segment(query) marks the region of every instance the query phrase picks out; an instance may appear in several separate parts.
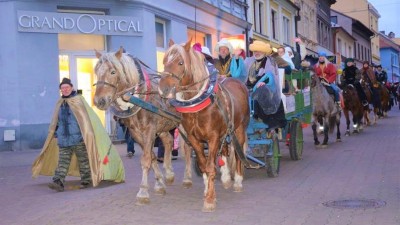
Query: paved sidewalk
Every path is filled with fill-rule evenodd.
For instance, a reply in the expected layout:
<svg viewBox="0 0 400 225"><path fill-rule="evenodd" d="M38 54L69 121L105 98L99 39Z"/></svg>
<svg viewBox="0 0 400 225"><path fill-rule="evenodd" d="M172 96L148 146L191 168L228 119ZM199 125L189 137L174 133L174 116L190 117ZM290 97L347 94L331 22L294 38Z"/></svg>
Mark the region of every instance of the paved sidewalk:
<svg viewBox="0 0 400 225"><path fill-rule="evenodd" d="M326 149L318 149L314 148L310 126L304 130L304 152L302 161L291 161L286 145L280 144L282 154L281 169L279 178L267 178L265 170L245 170L244 193L234 193L231 189L225 190L218 179L216 186L218 203L216 211L212 213L201 213L202 203L203 179L193 174L193 187L185 190L181 185L184 163L181 158L173 162L176 176L175 184L167 187L167 194L163 196L155 195L153 190L150 191L151 204L143 206L135 206L135 197L139 188L141 176L140 159L140 148L136 148L137 154L131 159L125 156L125 144L116 145L123 159L126 172L126 182L121 184L102 183L99 187L75 191L74 186L79 184L76 178L67 178L67 191L58 194L47 187L47 183L51 181L51 177L40 177L34 181L31 177L30 166L40 151L0 152L0 224L41 224L136 224L140 225L173 224L260 225L342 225L346 224L357 225L400 225L400 111L396 108L389 112L389 117L378 121L377 125L365 128L363 133L343 138L343 142L334 144L334 134L330 136L330 146ZM360 209L337 209L324 206L323 203L334 200L352 200L355 199L369 199L385 201L386 205L380 208ZM152 172L149 181L151 186L155 185ZM343 121L341 132L345 131Z"/></svg>

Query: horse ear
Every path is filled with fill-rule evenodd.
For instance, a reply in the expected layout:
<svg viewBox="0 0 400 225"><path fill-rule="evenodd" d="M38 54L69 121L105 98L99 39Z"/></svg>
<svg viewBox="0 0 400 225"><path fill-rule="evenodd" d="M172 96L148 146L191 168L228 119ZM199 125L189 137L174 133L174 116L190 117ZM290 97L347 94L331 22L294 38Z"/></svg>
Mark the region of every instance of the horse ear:
<svg viewBox="0 0 400 225"><path fill-rule="evenodd" d="M100 58L101 57L101 53L99 52L95 49L93 50L95 50L95 54L97 58Z"/></svg>
<svg viewBox="0 0 400 225"><path fill-rule="evenodd" d="M173 40L171 39L169 39L169 47L170 47L175 44Z"/></svg>
<svg viewBox="0 0 400 225"><path fill-rule="evenodd" d="M116 58L119 59L120 59L124 51L124 48L121 46L119 50L117 50L119 51L115 53Z"/></svg>
<svg viewBox="0 0 400 225"><path fill-rule="evenodd" d="M191 38L185 43L184 48L187 52L190 50L191 46L192 38Z"/></svg>

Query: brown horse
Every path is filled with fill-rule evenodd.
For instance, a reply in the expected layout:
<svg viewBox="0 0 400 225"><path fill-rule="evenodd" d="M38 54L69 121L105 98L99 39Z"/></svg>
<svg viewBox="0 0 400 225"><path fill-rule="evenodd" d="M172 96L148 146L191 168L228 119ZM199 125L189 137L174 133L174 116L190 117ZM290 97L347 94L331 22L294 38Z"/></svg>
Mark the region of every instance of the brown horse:
<svg viewBox="0 0 400 225"><path fill-rule="evenodd" d="M239 156L243 155L247 147L247 138L246 129L248 125L250 117L249 111L248 92L246 86L238 80L231 78L221 79L215 84L216 90L214 88L213 100L209 101L209 105L202 109L198 109L193 112L182 113L182 119L181 123L187 134L187 138L194 149L196 154L199 167L203 175L205 185L203 211L207 212L214 211L216 207L215 179L216 173L216 157L222 155L218 160L221 170L221 179L224 187L229 188L234 178L234 191L238 192L242 191L243 169L243 163L239 160ZM190 41L182 45L176 44L171 40L169 44L169 48L164 57L164 71L166 75L161 78L159 86L159 91L161 95L183 103L197 102L199 96L207 90L211 81L210 77L204 62L204 56L199 52L193 50L190 45ZM204 153L203 143L208 143L208 156ZM231 174L230 170L235 170L234 175ZM227 162L227 157L231 160L232 163ZM232 143L229 140L230 136Z"/></svg>
<svg viewBox="0 0 400 225"><path fill-rule="evenodd" d="M376 83L377 87L373 89L370 86L367 82L363 81L361 84L365 93L367 97L368 102L373 105L374 120L373 124L376 124L379 117L387 116L387 112L389 108L389 99L390 97L386 87L385 87L379 83ZM366 124L366 125L370 125L370 123L369 112L372 110L368 110L364 112L364 116ZM379 99L376 98L378 97L373 95L374 92L378 94L379 94Z"/></svg>
<svg viewBox="0 0 400 225"><path fill-rule="evenodd" d="M343 112L346 119L346 130L345 135L348 136L350 135L350 117L349 112L351 112L353 117L352 119L353 121L354 133L359 133L362 128L362 119L364 114L365 108L362 104L357 92L356 87L351 84L343 86L343 95L344 105Z"/></svg>
<svg viewBox="0 0 400 225"><path fill-rule="evenodd" d="M328 92L325 86L321 83L320 78L315 74L311 74L311 81L312 103L313 109L312 113L313 117L313 122L312 127L314 139L314 145L320 145L317 134L317 124L323 125L324 139L321 147L328 147L328 132L333 133L336 123L337 131L337 136L336 141L339 142L341 141L340 125L341 112L338 110L333 98Z"/></svg>
<svg viewBox="0 0 400 225"><path fill-rule="evenodd" d="M162 141L165 147L165 152L164 165L166 176L166 183L169 184L174 181L174 174L171 162L171 154L173 146L173 138L169 131L177 126L177 123L134 105L123 100L121 96L129 91L136 96L160 108L164 108L172 112L176 112L173 107L166 107L156 90L159 89L157 85L147 72L140 64L138 60L127 54L123 53L123 48L120 48L118 52L102 54L96 51L96 56L99 59L95 67L95 72L97 76L96 89L94 100L95 105L101 110L106 110L111 107L119 111L128 112L133 112L122 119L124 125L128 128L131 135L140 146L143 151L141 159L142 173L142 180L140 185L140 189L136 196L138 204L146 204L150 202L149 192L148 175L150 167L154 170L156 180L154 188L157 194L165 194L165 184L163 175L157 163L153 148L157 134ZM190 187L192 184L191 177L190 154L185 154L186 165L185 176L183 182L185 187ZM150 95L152 92L157 94Z"/></svg>

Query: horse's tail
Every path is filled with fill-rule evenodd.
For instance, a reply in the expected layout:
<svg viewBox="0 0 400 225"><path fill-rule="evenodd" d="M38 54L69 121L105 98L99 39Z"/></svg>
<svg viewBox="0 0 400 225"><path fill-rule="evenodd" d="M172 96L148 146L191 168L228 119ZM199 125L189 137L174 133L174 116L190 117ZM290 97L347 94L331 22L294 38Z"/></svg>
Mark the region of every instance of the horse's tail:
<svg viewBox="0 0 400 225"><path fill-rule="evenodd" d="M332 116L329 118L329 133L333 133L336 123L336 115Z"/></svg>

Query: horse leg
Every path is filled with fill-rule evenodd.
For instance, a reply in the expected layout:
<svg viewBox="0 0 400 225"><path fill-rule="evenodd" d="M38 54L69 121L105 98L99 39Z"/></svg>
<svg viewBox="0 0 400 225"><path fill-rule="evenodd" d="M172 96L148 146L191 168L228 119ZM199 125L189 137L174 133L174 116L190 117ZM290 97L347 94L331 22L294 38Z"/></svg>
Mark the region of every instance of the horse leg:
<svg viewBox="0 0 400 225"><path fill-rule="evenodd" d="M148 182L148 175L151 164L152 161L156 161L156 158L152 150L154 144L154 140L149 142L142 144L144 143L139 143L143 150L143 153L141 158L142 176L142 180L141 182L139 191L136 196L137 201L136 204L143 205L141 204L146 204L150 203L150 201L148 189L149 189Z"/></svg>
<svg viewBox="0 0 400 225"><path fill-rule="evenodd" d="M317 122L315 122L315 118L312 126L312 127L314 139L314 145L319 145L320 143L318 139L317 132Z"/></svg>
<svg viewBox="0 0 400 225"><path fill-rule="evenodd" d="M165 178L166 184L171 185L174 181L174 174L172 165L171 161L172 159L173 139L172 135L168 132L161 132L159 136L162 141L163 142L165 151L164 154L163 166L165 170Z"/></svg>
<svg viewBox="0 0 400 225"><path fill-rule="evenodd" d="M215 181L216 172L215 169L215 163L216 157L220 143L219 137L216 137L216 138L209 140L208 145L209 145L207 161L206 166L206 172L203 176L203 179L205 174L206 174L207 181L205 181L206 185L205 190L205 197L203 205L203 212L211 212L215 210L216 206L216 202Z"/></svg>
<svg viewBox="0 0 400 225"><path fill-rule="evenodd" d="M348 109L344 109L343 111L345 116L346 122L346 129L345 136L350 136L350 124L349 111ZM353 118L354 119L354 115ZM354 124L354 120L353 121Z"/></svg>
<svg viewBox="0 0 400 225"><path fill-rule="evenodd" d="M336 116L336 123L337 133L337 137L336 142L341 142L341 138L340 127L340 123L341 113L339 112ZM353 116L354 118L354 115Z"/></svg>
<svg viewBox="0 0 400 225"><path fill-rule="evenodd" d="M184 188L191 188L192 186L192 163L191 150L190 146L184 141L180 134L180 149L182 149L183 155L183 157L185 161L185 169L183 181L183 184L182 184Z"/></svg>
<svg viewBox="0 0 400 225"><path fill-rule="evenodd" d="M327 119L325 116L324 121L324 138L322 143L322 147L326 147L328 146L329 134L328 135L329 131L329 122L326 121L329 121L329 116Z"/></svg>
<svg viewBox="0 0 400 225"><path fill-rule="evenodd" d="M222 154L218 160L218 163L220 164L220 160L222 160L222 162L221 162L223 165L218 165L220 166L221 177L221 181L223 185L224 188L227 189L231 187L232 185L232 181L231 177L229 164L227 159L228 155L228 146L227 144L223 144L222 149Z"/></svg>
<svg viewBox="0 0 400 225"><path fill-rule="evenodd" d="M239 157L235 155L236 161L236 169L234 177L234 191L237 192L241 192L243 191L243 187L242 183L244 175L244 167L242 162ZM246 153L247 151L248 144L247 141L247 135L245 132L245 136L244 143L242 146L243 152ZM233 154L233 153L234 152L230 153Z"/></svg>
<svg viewBox="0 0 400 225"><path fill-rule="evenodd" d="M235 159L235 167L232 167L232 169L235 169L234 178L234 183L233 188L234 192L242 192L243 190L242 180L243 181L244 168L243 164L238 155L236 155L235 150L236 149L232 148L231 153L232 157L233 155ZM245 128L241 125L236 131L237 138L240 145L244 154L246 154L247 148L247 137L246 128Z"/></svg>

